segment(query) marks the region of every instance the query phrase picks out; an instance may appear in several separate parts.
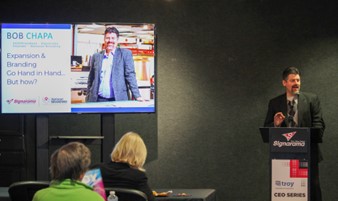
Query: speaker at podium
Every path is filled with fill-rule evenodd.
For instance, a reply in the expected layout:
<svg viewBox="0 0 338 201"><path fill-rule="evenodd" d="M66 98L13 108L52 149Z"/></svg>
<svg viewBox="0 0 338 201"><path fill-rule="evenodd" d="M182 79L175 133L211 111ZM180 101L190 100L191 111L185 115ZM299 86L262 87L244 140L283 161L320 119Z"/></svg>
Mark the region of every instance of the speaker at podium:
<svg viewBox="0 0 338 201"><path fill-rule="evenodd" d="M286 201L290 200L305 201L310 201L311 195L311 182L313 182L313 171L317 170L318 166L318 159L317 157L318 147L317 143L322 143L322 138L321 133L319 128L309 128L295 127L291 128L283 127L260 127L260 132L263 143L269 143L269 152L270 174L270 193L271 201Z"/></svg>

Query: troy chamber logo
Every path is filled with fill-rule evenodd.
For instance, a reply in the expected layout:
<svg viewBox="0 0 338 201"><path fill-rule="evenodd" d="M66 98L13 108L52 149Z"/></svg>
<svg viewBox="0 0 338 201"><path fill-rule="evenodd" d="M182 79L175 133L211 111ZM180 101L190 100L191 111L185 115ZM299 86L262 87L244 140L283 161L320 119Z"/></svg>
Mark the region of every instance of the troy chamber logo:
<svg viewBox="0 0 338 201"><path fill-rule="evenodd" d="M275 183L276 186L281 187L289 188L293 188L295 182L284 181L276 180Z"/></svg>
<svg viewBox="0 0 338 201"><path fill-rule="evenodd" d="M297 131L295 131L291 132L282 134L281 135L286 138L286 141L280 141L278 140L274 141L273 146L278 147L304 147L305 145L305 141L299 140L291 140L297 133Z"/></svg>

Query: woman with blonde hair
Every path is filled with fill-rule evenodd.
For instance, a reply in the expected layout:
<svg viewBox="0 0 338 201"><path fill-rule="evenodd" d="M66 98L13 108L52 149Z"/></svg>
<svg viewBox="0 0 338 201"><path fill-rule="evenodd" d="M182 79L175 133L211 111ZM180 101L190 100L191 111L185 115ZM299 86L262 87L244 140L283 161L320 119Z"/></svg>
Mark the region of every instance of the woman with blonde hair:
<svg viewBox="0 0 338 201"><path fill-rule="evenodd" d="M147 155L147 150L143 140L140 135L134 132L128 132L122 136L122 137L115 146L111 154L111 161L93 166L93 168L100 168L103 180L105 187L115 187L136 189L144 192L147 196L149 201L153 201L155 200L151 190L148 184L148 179L145 172L143 166L145 162Z"/></svg>

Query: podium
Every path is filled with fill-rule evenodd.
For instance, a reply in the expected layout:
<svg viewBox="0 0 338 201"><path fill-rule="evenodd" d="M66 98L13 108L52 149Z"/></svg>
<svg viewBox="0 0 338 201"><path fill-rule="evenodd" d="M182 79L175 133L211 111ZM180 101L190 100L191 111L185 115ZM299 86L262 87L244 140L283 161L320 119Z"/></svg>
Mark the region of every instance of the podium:
<svg viewBox="0 0 338 201"><path fill-rule="evenodd" d="M271 201L310 201L311 195L310 186L312 179L311 168L319 162L313 157L315 157L314 153L318 153L318 143L322 142L319 128L299 128L301 127L289 128L284 127L276 128L273 127L269 128L260 128L260 132L264 143L269 143L269 150L270 176L271 180L270 185L270 189Z"/></svg>

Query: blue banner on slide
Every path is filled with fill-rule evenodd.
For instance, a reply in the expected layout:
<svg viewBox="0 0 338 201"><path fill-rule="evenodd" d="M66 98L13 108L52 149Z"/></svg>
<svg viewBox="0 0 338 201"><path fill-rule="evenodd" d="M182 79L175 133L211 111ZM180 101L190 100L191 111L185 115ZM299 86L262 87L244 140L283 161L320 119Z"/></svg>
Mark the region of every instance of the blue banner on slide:
<svg viewBox="0 0 338 201"><path fill-rule="evenodd" d="M19 29L17 28L24 29L69 29L71 28L71 24L2 24L2 28L13 29Z"/></svg>

